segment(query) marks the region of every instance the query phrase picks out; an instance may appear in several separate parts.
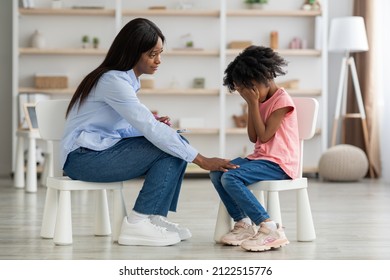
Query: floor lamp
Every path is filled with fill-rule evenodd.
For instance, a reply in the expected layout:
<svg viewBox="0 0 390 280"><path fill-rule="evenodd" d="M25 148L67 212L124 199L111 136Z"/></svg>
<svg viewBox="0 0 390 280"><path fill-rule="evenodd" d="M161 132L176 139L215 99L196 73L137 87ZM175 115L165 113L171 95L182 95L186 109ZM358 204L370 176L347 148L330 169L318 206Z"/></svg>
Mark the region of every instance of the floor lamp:
<svg viewBox="0 0 390 280"><path fill-rule="evenodd" d="M362 17L354 16L350 17L334 18L331 23L330 29L329 46L329 52L343 52L344 56L342 60L337 96L333 127L332 132L332 146L336 145L336 139L340 115L343 114L343 122L348 118L360 118L362 126L364 141L370 168L370 176L373 177L373 171L369 153L369 142L366 116L364 107L357 73L354 59L350 54L354 52L362 52L368 50L368 44L364 21ZM359 112L346 114L347 98L348 71L350 69Z"/></svg>

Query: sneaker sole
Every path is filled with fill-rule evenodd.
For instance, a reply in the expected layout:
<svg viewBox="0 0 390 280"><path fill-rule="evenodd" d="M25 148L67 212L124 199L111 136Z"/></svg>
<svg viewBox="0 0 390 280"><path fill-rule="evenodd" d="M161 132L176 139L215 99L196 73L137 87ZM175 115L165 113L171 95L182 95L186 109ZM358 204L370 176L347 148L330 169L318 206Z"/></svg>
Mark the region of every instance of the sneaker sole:
<svg viewBox="0 0 390 280"><path fill-rule="evenodd" d="M176 244L180 242L180 238L175 239L158 241L154 239L147 239L131 237L122 237L120 236L118 240L118 244L122 245L131 246L168 246Z"/></svg>
<svg viewBox="0 0 390 280"><path fill-rule="evenodd" d="M270 245L254 246L240 246L244 249L248 251L258 252L271 250L272 249L276 249L282 247L283 247L289 244L289 241L287 240L281 240L281 241L275 244Z"/></svg>
<svg viewBox="0 0 390 280"><path fill-rule="evenodd" d="M192 236L193 235L189 232L187 232L185 233L179 234L179 236L181 240L182 241L190 239Z"/></svg>

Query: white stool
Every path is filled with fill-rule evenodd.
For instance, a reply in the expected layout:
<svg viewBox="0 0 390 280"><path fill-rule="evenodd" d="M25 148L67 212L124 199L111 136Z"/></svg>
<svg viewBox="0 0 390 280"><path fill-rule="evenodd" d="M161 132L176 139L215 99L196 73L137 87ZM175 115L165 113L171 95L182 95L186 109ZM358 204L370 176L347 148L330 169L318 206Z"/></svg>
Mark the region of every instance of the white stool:
<svg viewBox="0 0 390 280"><path fill-rule="evenodd" d="M36 192L38 183L37 180L36 152L36 140L41 138L38 130L30 130L20 129L16 131L17 140L14 179L14 187L19 188L25 188L25 192ZM26 138L28 141L28 153L27 160L26 179L25 181L24 171L25 167L24 164L25 160L24 155L24 142ZM45 170L50 166L46 163L44 167L44 176L46 177L49 171Z"/></svg>

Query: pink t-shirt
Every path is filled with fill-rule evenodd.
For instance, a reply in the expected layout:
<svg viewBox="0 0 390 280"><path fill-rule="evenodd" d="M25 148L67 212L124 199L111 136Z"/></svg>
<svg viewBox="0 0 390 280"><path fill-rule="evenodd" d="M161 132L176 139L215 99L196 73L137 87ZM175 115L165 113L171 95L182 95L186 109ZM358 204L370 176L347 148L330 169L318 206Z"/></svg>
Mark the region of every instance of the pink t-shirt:
<svg viewBox="0 0 390 280"><path fill-rule="evenodd" d="M276 132L273 138L272 138L266 143L261 143L258 139L255 145L254 152L246 157L249 159L255 160L259 159L268 160L276 163L293 179L298 177L300 156L300 146L298 126L296 109L292 99L286 91L283 88L279 88L271 98L262 103L259 103L259 109L261 117L265 123L268 118L275 110L286 107L293 107L293 110L286 114L279 128Z"/></svg>

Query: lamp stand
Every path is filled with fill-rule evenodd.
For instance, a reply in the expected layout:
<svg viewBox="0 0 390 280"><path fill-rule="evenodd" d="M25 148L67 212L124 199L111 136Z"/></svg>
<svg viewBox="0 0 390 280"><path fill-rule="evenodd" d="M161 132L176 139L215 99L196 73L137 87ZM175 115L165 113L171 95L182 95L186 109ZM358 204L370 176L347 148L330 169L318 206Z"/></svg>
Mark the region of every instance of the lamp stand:
<svg viewBox="0 0 390 280"><path fill-rule="evenodd" d="M374 178L374 173L373 168L371 163L371 159L369 151L369 145L368 130L365 111L358 79L355 62L353 57L349 55L349 52L346 52L341 65L340 78L338 87L336 107L335 112L332 133L332 146L336 145L336 138L337 134L340 115L342 112L343 116L342 137L342 143L346 142L345 141L345 120L348 118L360 118L362 126L365 147L368 160L369 164L369 173L371 178ZM350 68L353 84L355 91L355 95L358 105L359 113L346 113L347 98L348 72L348 68Z"/></svg>

